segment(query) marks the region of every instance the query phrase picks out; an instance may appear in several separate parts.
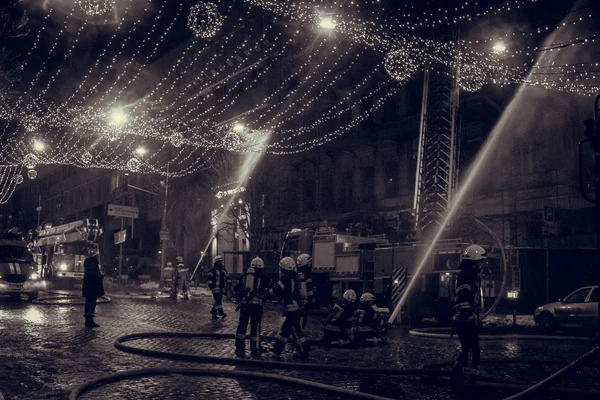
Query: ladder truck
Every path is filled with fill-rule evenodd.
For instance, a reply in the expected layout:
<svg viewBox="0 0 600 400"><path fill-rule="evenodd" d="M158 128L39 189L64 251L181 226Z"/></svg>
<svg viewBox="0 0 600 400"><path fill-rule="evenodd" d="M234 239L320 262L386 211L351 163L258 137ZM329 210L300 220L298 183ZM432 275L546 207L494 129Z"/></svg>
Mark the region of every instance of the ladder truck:
<svg viewBox="0 0 600 400"><path fill-rule="evenodd" d="M98 246L96 240L103 234L97 219L86 218L77 221L45 229L39 231L34 247L34 253L37 257L43 276L57 286L69 286L73 284L82 282L84 273L84 262L86 255L86 250L91 246Z"/></svg>

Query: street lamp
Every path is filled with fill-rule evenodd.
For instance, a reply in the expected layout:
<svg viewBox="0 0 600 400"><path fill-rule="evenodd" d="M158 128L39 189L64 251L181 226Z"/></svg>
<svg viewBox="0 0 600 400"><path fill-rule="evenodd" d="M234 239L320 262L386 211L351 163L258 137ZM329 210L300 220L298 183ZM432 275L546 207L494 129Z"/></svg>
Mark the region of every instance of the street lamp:
<svg viewBox="0 0 600 400"><path fill-rule="evenodd" d="M109 123L114 126L121 126L127 123L128 121L128 117L126 113L120 108L113 108L110 112L109 119Z"/></svg>
<svg viewBox="0 0 600 400"><path fill-rule="evenodd" d="M319 27L327 31L331 31L335 29L337 25L337 22L330 17L321 17L319 21Z"/></svg>
<svg viewBox="0 0 600 400"><path fill-rule="evenodd" d="M33 142L33 149L38 152L42 152L45 151L46 146L45 145L43 142L37 139L34 139Z"/></svg>
<svg viewBox="0 0 600 400"><path fill-rule="evenodd" d="M148 154L148 149L144 146L140 146L136 148L135 153L137 155L141 157L142 157Z"/></svg>
<svg viewBox="0 0 600 400"><path fill-rule="evenodd" d="M237 133L241 133L243 132L245 128L244 124L237 122L236 122L233 127L233 131Z"/></svg>
<svg viewBox="0 0 600 400"><path fill-rule="evenodd" d="M503 53L506 51L507 47L503 42L499 42L495 43L492 49L495 53Z"/></svg>

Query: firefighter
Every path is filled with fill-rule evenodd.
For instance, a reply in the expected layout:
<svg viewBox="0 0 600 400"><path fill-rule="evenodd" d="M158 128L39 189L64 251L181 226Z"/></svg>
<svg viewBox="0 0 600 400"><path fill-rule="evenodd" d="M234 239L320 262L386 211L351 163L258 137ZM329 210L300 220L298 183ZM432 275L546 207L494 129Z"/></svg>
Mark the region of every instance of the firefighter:
<svg viewBox="0 0 600 400"><path fill-rule="evenodd" d="M325 326L322 341L323 345L329 345L335 342L338 344L349 344L353 338L352 336L353 325L356 319L355 314L357 308L356 301L357 296L354 290L347 290L343 295L342 301L337 303L328 317L323 323Z"/></svg>
<svg viewBox="0 0 600 400"><path fill-rule="evenodd" d="M273 296L280 298L282 302L284 321L276 341L273 351L275 355L280 356L286 344L290 339L294 338L300 350L300 357L304 359L308 358L309 350L305 335L301 326L301 318L303 314L302 305L306 299L306 295L304 282L300 280L297 271L297 266L293 259L289 257L285 257L280 260L279 266L281 270L281 275L280 279L269 292Z"/></svg>
<svg viewBox="0 0 600 400"><path fill-rule="evenodd" d="M84 264L84 274L82 288L82 296L86 298L84 308L85 326L94 328L101 326L94 322L96 304L98 297L104 296L103 278L98 257L99 252L97 246L93 245L88 248Z"/></svg>
<svg viewBox="0 0 600 400"><path fill-rule="evenodd" d="M364 293L360 298L360 302L355 313L356 323L355 334L355 342L361 344L378 344L382 342L381 333L385 325L385 321L379 317L375 303L375 296L371 293Z"/></svg>
<svg viewBox="0 0 600 400"><path fill-rule="evenodd" d="M263 305L265 296L271 286L271 279L264 272L264 261L259 257L252 259L251 266L247 272L240 277L235 288L235 292L240 312L239 323L236 332L236 354L243 357L245 350L245 337L249 320L250 322L251 355L255 356L259 356L261 351L260 340L260 327L263 310Z"/></svg>
<svg viewBox="0 0 600 400"><path fill-rule="evenodd" d="M304 278L306 289L307 297L303 309L302 324L302 328L305 329L307 324L307 316L309 308L313 306L315 302L314 287L312 279L312 259L309 254L303 253L298 256L297 261L297 270L300 278Z"/></svg>
<svg viewBox="0 0 600 400"><path fill-rule="evenodd" d="M176 280L176 270L173 266L173 262L167 262L163 272L163 278L165 287L169 289L169 297L176 300L176 288L175 284Z"/></svg>
<svg viewBox="0 0 600 400"><path fill-rule="evenodd" d="M220 255L216 255L213 266L207 276L207 283L209 288L212 291L214 302L211 312L213 321L219 318L223 319L228 315L224 313L222 303L223 296L226 289L231 283L226 270L223 264L223 259Z"/></svg>
<svg viewBox="0 0 600 400"><path fill-rule="evenodd" d="M183 257L179 256L176 259L177 264L176 271L176 285L175 289L176 297L177 299L181 294L185 300L189 300L189 271L185 266L183 262Z"/></svg>
<svg viewBox="0 0 600 400"><path fill-rule="evenodd" d="M457 388L461 393L461 398L470 396L471 388L475 381L480 358L479 336L478 331L479 323L479 313L481 301L480 282L480 262L487 258L486 250L478 245L471 245L465 250L460 266L460 272L456 281L456 289L455 312L453 319L455 328L461 343L461 351L452 371L453 380Z"/></svg>

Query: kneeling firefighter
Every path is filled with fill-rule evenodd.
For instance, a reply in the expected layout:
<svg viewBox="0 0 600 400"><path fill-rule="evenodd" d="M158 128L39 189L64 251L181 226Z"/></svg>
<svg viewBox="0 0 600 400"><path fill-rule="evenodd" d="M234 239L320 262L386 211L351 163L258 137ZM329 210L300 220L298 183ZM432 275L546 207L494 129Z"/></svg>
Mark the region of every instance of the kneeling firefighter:
<svg viewBox="0 0 600 400"><path fill-rule="evenodd" d="M479 313L481 304L480 279L480 262L487 258L486 250L478 245L471 245L465 250L460 266L461 271L457 277L456 286L455 312L453 319L455 328L461 343L461 351L452 371L453 381L459 390L474 384L480 359L480 352L478 328L480 324Z"/></svg>
<svg viewBox="0 0 600 400"><path fill-rule="evenodd" d="M335 305L333 310L326 320L322 323L325 325L322 341L323 345L329 345L335 341L339 344L348 344L353 338L353 325L356 320L355 313L357 308L356 301L357 296L354 290L347 290L343 295L343 299Z"/></svg>
<svg viewBox="0 0 600 400"><path fill-rule="evenodd" d="M222 303L223 296L227 286L231 283L226 270L223 264L223 259L221 256L217 255L214 260L214 264L207 276L207 284L213 295L214 302L211 311L213 321L219 318L224 319L227 315L224 313Z"/></svg>
<svg viewBox="0 0 600 400"><path fill-rule="evenodd" d="M364 293L360 298L360 303L355 314L356 322L356 326L354 334L356 343L363 344L380 344L383 340L381 335L385 326L385 322L379 315L375 306L375 296L371 293Z"/></svg>
<svg viewBox="0 0 600 400"><path fill-rule="evenodd" d="M251 348L252 355L259 355L261 350L260 341L260 327L264 301L265 296L271 286L271 279L264 272L264 261L259 257L252 259L251 266L247 272L240 277L235 287L235 292L240 312L239 323L236 332L236 354L240 355L244 354L245 348L245 339L247 327L249 322L251 326L250 330Z"/></svg>
<svg viewBox="0 0 600 400"><path fill-rule="evenodd" d="M296 264L292 258L288 257L284 257L279 264L281 271L281 278L277 283L269 292L271 295L282 299L283 315L285 318L275 344L273 351L276 355L280 356L286 344L291 338L295 338L302 358L308 358L309 348L300 321L303 314L303 305L306 299L306 287L305 283L298 274Z"/></svg>

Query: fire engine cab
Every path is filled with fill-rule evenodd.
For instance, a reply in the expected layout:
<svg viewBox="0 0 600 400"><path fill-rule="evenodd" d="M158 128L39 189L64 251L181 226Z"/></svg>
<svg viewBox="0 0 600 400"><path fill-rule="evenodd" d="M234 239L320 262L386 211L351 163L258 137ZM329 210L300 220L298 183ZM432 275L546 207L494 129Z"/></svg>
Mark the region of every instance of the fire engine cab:
<svg viewBox="0 0 600 400"><path fill-rule="evenodd" d="M35 252L44 277L57 285L77 283L83 281L84 270L83 266L87 249L91 246L99 246L95 242L102 232L97 219L85 219L41 230L35 243Z"/></svg>
<svg viewBox="0 0 600 400"><path fill-rule="evenodd" d="M0 234L0 295L8 295L17 299L21 299L21 295L27 295L30 301L37 299L39 291L45 289L45 282L41 280L36 268L33 256L29 247L30 243L18 234L7 233L5 234Z"/></svg>

